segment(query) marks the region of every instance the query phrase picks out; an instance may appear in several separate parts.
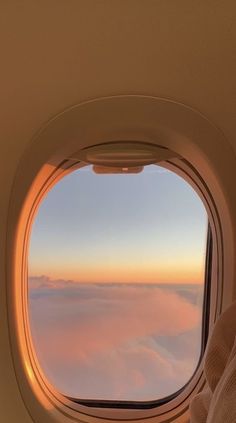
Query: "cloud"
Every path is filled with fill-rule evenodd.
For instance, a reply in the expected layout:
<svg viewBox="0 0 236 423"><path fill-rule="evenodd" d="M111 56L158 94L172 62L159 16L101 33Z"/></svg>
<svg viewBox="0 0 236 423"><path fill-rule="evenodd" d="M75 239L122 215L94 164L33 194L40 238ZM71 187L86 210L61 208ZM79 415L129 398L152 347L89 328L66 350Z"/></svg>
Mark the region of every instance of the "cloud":
<svg viewBox="0 0 236 423"><path fill-rule="evenodd" d="M32 333L39 360L49 379L61 392L72 396L86 398L145 400L155 399L172 393L185 384L192 374L198 361L200 345L201 310L189 300L187 296L178 294L178 287L171 289L162 289L154 285L81 284L71 281L58 280L54 281L44 276L30 279L30 300L29 305Z"/></svg>

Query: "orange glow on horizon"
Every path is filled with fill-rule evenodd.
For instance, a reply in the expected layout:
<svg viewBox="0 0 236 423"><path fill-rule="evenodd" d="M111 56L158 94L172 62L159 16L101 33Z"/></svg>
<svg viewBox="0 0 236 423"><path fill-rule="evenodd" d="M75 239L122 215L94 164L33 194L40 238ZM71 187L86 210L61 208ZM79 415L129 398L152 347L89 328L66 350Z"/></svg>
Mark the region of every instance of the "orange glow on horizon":
<svg viewBox="0 0 236 423"><path fill-rule="evenodd" d="M29 275L40 276L44 275L53 280L61 279L84 283L165 283L172 284L189 283L200 284L204 283L205 265L205 257L200 255L197 257L176 257L175 260L166 258L166 257L158 260L151 257L145 257L145 260L132 260L131 257L122 258L118 263L116 260L108 259L106 263L104 259L100 261L96 260L90 260L86 262L76 262L73 258L66 263L62 261L54 262L46 262L42 267L41 260L29 266Z"/></svg>
<svg viewBox="0 0 236 423"><path fill-rule="evenodd" d="M30 275L39 276L45 275L54 280L61 279L74 281L80 283L149 283L154 284L158 283L175 284L188 283L199 284L204 283L204 268L199 266L186 268L183 273L183 267L179 268L175 266L170 267L167 274L166 269L151 269L147 270L142 268L138 269L132 268L127 269L109 268L106 269L102 268L96 268L84 269L80 269L80 271L72 269L63 271L58 269L53 271L44 269L43 272L38 269L32 269L29 273Z"/></svg>

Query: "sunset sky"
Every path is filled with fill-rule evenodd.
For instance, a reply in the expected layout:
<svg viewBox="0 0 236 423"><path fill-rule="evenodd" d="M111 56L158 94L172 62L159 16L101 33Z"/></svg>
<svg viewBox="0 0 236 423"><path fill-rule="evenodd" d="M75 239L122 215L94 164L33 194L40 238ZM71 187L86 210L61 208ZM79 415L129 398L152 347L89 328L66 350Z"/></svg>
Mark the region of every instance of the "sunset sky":
<svg viewBox="0 0 236 423"><path fill-rule="evenodd" d="M205 255L207 224L207 218L204 206L194 190L179 176L159 166L149 165L140 174L118 175L97 175L92 172L91 167L85 167L68 175L53 187L41 204L33 225L30 245L29 266L29 274L35 276L46 275L54 279L62 278L82 282L110 282L183 283L202 283Z"/></svg>
<svg viewBox="0 0 236 423"><path fill-rule="evenodd" d="M183 179L161 167L148 165L141 174L117 175L95 175L89 166L71 173L54 186L40 206L33 225L29 252L29 313L33 343L41 366L49 381L62 393L76 398L95 399L148 401L162 398L175 392L188 382L197 366L201 349L202 311L204 288L204 272L207 230L207 217L203 204L194 191Z"/></svg>

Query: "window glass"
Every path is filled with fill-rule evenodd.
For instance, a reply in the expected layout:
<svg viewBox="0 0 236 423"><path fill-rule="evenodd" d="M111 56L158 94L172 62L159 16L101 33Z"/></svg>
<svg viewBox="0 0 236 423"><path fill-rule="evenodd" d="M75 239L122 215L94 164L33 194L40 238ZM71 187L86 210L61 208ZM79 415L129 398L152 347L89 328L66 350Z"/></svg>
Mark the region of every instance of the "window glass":
<svg viewBox="0 0 236 423"><path fill-rule="evenodd" d="M160 166L149 165L140 174L95 174L89 165L67 175L51 189L40 205L32 227L29 250L28 265L29 276L28 281L29 312L32 340L39 363L48 380L61 393L79 399L103 400L144 401L158 400L172 394L185 385L194 373L200 357L201 345L206 246L208 222L206 211L202 202L192 187L178 175Z"/></svg>

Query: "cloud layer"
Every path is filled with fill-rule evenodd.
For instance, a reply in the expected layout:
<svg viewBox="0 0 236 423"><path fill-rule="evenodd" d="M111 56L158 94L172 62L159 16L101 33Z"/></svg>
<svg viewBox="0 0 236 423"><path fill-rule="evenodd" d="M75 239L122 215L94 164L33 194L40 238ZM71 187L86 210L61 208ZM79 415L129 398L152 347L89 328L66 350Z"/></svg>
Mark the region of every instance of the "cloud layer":
<svg viewBox="0 0 236 423"><path fill-rule="evenodd" d="M201 337L201 308L197 305L202 300L202 287L191 286L183 287L177 286L171 287L137 284L79 284L73 281L55 280L43 276L29 279L29 306L32 335L39 361L49 380L59 390L65 394L79 398L125 400L153 400L171 394L183 386L193 374L199 358Z"/></svg>

